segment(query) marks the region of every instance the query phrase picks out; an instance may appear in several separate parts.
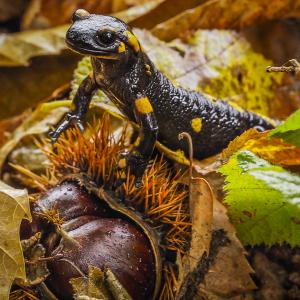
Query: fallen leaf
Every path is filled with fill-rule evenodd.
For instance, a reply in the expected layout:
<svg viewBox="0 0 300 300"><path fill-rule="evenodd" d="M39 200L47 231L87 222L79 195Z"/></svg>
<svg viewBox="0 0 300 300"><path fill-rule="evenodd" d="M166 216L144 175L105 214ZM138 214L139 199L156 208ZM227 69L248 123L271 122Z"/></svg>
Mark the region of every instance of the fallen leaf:
<svg viewBox="0 0 300 300"><path fill-rule="evenodd" d="M192 169L194 164L192 161L192 142L190 137L187 133L182 133L179 138L187 137L189 141L191 156L190 158L191 162L189 173L189 202L192 225L192 234L190 248L188 252L183 258L178 261L179 269L178 282L176 287L177 293L176 299L197 299L198 296L210 294L210 297L217 297L221 296L227 298L233 295L241 294L252 291L256 287L250 275L253 271L245 257L246 252L236 236L235 229L228 219L226 209L216 198L208 181L198 175L192 176Z"/></svg>
<svg viewBox="0 0 300 300"><path fill-rule="evenodd" d="M192 224L192 230L190 247L188 252L182 259L182 270L179 274L179 278L176 286L177 294L176 299L182 299L187 294L189 293L189 287L191 283L191 278L197 277L201 278L201 276L196 275L199 271L198 266L203 257L207 257L209 253L211 244L212 235L213 201L214 196L209 184L205 179L198 177L191 177L189 187L189 196L190 216Z"/></svg>
<svg viewBox="0 0 300 300"><path fill-rule="evenodd" d="M257 245L264 244L268 246L276 244L287 243L293 246L300 244L299 208L300 192L300 177L287 171L281 167L273 165L258 157L250 151L243 150L233 155L228 162L218 170L225 176L226 183L224 188L226 195L224 203L228 206L228 210L231 221L237 230L238 236L245 245Z"/></svg>
<svg viewBox="0 0 300 300"><path fill-rule="evenodd" d="M46 100L55 90L71 80L74 69L78 61L78 56L70 55L65 53L59 56L50 56L36 57L30 60L30 66L26 67L21 66L12 68L2 67L0 69L0 80L1 84L0 97L1 110L0 111L0 119L20 114L25 110L29 108L34 108L39 103Z"/></svg>
<svg viewBox="0 0 300 300"><path fill-rule="evenodd" d="M0 203L1 207L0 220L0 232L1 236L0 247L0 255L1 259L0 270L0 299L8 299L11 287L12 284L15 278L18 278L26 280L26 275L23 254L19 235L20 225L23 218L31 221L31 217L28 194L26 190L19 190L11 187L0 181Z"/></svg>
<svg viewBox="0 0 300 300"><path fill-rule="evenodd" d="M65 35L68 25L57 27L51 29L43 30L37 30L15 33L7 35L2 35L0 43L0 65L3 66L20 66L18 65L27 66L29 63L29 59L36 56L47 55L51 55L60 53L65 47Z"/></svg>
<svg viewBox="0 0 300 300"><path fill-rule="evenodd" d="M75 294L75 299L83 299L90 300L94 299L105 300L131 300L131 298L127 292L122 286L111 270L107 268L102 272L100 269L89 265L88 273L88 277L71 278L70 282L74 290Z"/></svg>
<svg viewBox="0 0 300 300"><path fill-rule="evenodd" d="M186 32L201 28L202 29L239 29L268 20L277 19L290 16L296 17L300 15L300 2L297 0L274 0L271 6L268 0L238 0L211 0L200 5L195 8L184 11L174 17L169 19L165 22L159 24L152 29L152 33L163 40L169 41L179 36L183 37L188 33Z"/></svg>
<svg viewBox="0 0 300 300"><path fill-rule="evenodd" d="M43 282L44 282L50 273L47 267L47 262L44 260L45 258L46 251L44 247L40 242L41 236L41 232L39 232L27 239L21 241L22 248L24 256L27 262L26 267L26 280L16 279L15 283L21 287L30 286L28 287L34 286Z"/></svg>
<svg viewBox="0 0 300 300"><path fill-rule="evenodd" d="M70 23L73 12L77 9L84 9L95 14L113 14L126 22L132 21L156 7L160 3L167 0L151 0L153 1L145 0L106 0L97 1L89 0L77 0L73 1L63 0L54 0L50 1L44 0L33 0L26 10L23 16L21 26L22 30L47 28L69 23Z"/></svg>
<svg viewBox="0 0 300 300"><path fill-rule="evenodd" d="M0 1L0 22L4 22L9 20L10 19L21 16L21 15L25 8L27 4L27 1L25 0L17 0L13 1Z"/></svg>
<svg viewBox="0 0 300 300"><path fill-rule="evenodd" d="M300 165L300 148L292 144L286 142L282 139L278 138L270 138L270 132L259 132L255 129L250 129L241 135L234 139L222 153L222 159L227 160L236 152L240 150L248 150L252 152L262 158L272 163L277 164L284 166L293 166Z"/></svg>
<svg viewBox="0 0 300 300"><path fill-rule="evenodd" d="M211 266L205 277L203 284L199 285L200 292L204 290L209 294L220 297L228 298L234 295L243 294L256 289L256 286L251 277L254 272L246 258L247 253L236 235L236 229L231 223L227 215L227 210L221 202L215 199L214 202L213 222L212 226L214 231L223 230L225 231L226 235L230 242L223 247L220 248L216 256L215 261Z"/></svg>
<svg viewBox="0 0 300 300"><path fill-rule="evenodd" d="M274 65L281 65L288 61L289 59L294 58L300 60L300 43L299 18L289 18L288 23L286 19L278 19L270 21L264 22L263 26L260 24L254 24L250 27L242 31L243 36L245 36L250 43L254 50L262 54L266 57L274 62ZM282 45L279 48L278 45Z"/></svg>
<svg viewBox="0 0 300 300"><path fill-rule="evenodd" d="M19 126L24 120L24 119L28 117L28 111L26 111L20 115L2 120L0 120L0 126L1 130L0 135L0 147L9 137L11 132Z"/></svg>
<svg viewBox="0 0 300 300"><path fill-rule="evenodd" d="M191 137L188 133L184 132L178 135L179 140L186 139L189 146L190 160L188 180L189 190L189 204L190 218L192 225L191 240L188 252L181 261L182 263L182 274L179 273L179 278L176 289L177 291L177 298L180 299L187 294L191 280L189 279L192 277L198 272L197 268L199 263L203 257L207 257L209 253L212 236L213 201L214 195L209 183L204 179L198 176L193 176L193 169L194 165L193 158L193 146Z"/></svg>
<svg viewBox="0 0 300 300"><path fill-rule="evenodd" d="M156 1L156 5L154 5L152 9L148 10L146 13L142 14L137 18L130 22L130 25L139 28L152 29L155 25L165 21L187 9L193 8L203 2L208 0L184 0L186 1L178 0L162 0Z"/></svg>
<svg viewBox="0 0 300 300"><path fill-rule="evenodd" d="M13 132L9 140L1 147L0 152L0 169L1 169L8 155L24 137L32 135L40 134L48 132L51 127L57 123L64 114L68 111L68 107L64 106L66 103L62 101L57 101L55 102L45 103L40 105L17 129Z"/></svg>
<svg viewBox="0 0 300 300"><path fill-rule="evenodd" d="M188 133L184 132L179 135L180 140L186 137L189 147L190 156L189 177L189 201L190 219L192 223L192 230L190 246L188 253L184 262L185 274L192 272L196 269L198 263L204 255L208 255L211 242L212 234L213 207L214 195L209 183L205 179L198 175L194 176L193 171L194 164L193 159L193 149L191 136Z"/></svg>
<svg viewBox="0 0 300 300"><path fill-rule="evenodd" d="M283 139L288 142L297 146L298 147L300 147L300 109L294 113L283 123L273 130L270 135L272 137L278 137Z"/></svg>
<svg viewBox="0 0 300 300"><path fill-rule="evenodd" d="M107 14L117 10L125 9L127 5L125 0L117 0L119 1L113 0L114 1L108 0L95 1L91 0L75 0L71 1L65 0L54 0L50 1L44 0L33 0L27 8L23 16L21 28L24 30L33 29L47 28L68 23L70 23L71 18L73 13L76 9L87 9L90 13L103 14Z"/></svg>
<svg viewBox="0 0 300 300"><path fill-rule="evenodd" d="M123 11L117 12L112 15L114 16L133 26L134 26L135 20L139 20L141 16L145 17L146 16L158 7L160 7L160 4L166 1L166 0L149 0L144 3L138 3L138 5L136 5ZM145 26L140 26L141 29Z"/></svg>

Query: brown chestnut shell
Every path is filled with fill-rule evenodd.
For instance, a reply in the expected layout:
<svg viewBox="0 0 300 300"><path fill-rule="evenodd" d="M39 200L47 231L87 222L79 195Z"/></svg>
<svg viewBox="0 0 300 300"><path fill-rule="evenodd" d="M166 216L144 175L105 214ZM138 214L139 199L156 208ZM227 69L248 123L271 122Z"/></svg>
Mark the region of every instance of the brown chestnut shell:
<svg viewBox="0 0 300 300"><path fill-rule="evenodd" d="M106 252L107 265L109 261L114 259L114 255L120 254L120 258L126 251L130 256L130 249L126 247L125 239L131 237L130 245L137 250L138 256L133 259L132 266L129 261L128 266L121 261L119 272L120 281L128 291L135 299L139 299L143 295L149 294L149 292L141 290L142 283L151 281L152 277L147 275L149 268L152 264L151 259L154 261L155 277L155 282L147 285L151 287L152 293L152 299L156 299L160 290L161 284L162 265L161 256L157 235L145 221L140 216L102 188L97 187L83 177L78 175L67 177L56 186L61 191L56 195L52 195L50 190L40 198L35 205L34 211L38 213L48 209L57 209L66 222L62 227L68 232L68 234L85 247L90 259L85 258L83 252L69 245L64 247L64 251L60 252L66 259L65 261L61 260L53 261L48 264L52 274L56 274L56 280L53 280L53 276L50 276L46 283L59 296L68 295L72 292L69 284L63 284L63 280L78 276L78 272L74 270L67 261L75 260L79 267L86 272L88 265L95 263L95 266L104 267L100 252ZM107 230L110 231L111 237L108 247L103 247L99 252L99 256L92 251L93 243L99 236L107 234ZM132 280L133 276L126 278L126 274L130 274L130 268L135 268L139 265L145 274L141 273L137 281ZM48 255L55 256L61 249L57 248L58 244L54 242L45 241L48 245ZM85 197L85 193L70 190L73 186L76 190L76 186L83 187L88 191L91 201L86 201ZM124 236L124 242L125 248L122 249L123 244L115 242L122 240L122 231ZM116 253L107 253L108 249L115 249ZM73 199L67 194L75 192ZM57 282L62 283L59 288L55 286ZM114 269L115 274L118 278L118 270ZM67 276L61 276L60 272L64 273ZM137 288L138 280L141 285ZM79 197L76 201L75 193ZM84 208L86 214L81 213ZM125 268L129 268L124 273ZM137 236L139 241L135 240ZM144 257L141 253L145 253ZM69 299L64 297L61 299Z"/></svg>

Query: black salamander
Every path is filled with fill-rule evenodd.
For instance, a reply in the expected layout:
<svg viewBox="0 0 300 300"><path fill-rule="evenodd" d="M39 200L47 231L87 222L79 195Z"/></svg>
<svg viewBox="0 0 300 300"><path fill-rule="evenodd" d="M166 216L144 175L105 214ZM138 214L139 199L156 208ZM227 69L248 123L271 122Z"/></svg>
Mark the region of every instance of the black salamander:
<svg viewBox="0 0 300 300"><path fill-rule="evenodd" d="M65 117L55 130L49 134L54 142L71 124L76 124L83 130L83 121L92 97L96 89L101 89L129 119L139 124L141 129L139 143L131 153L126 156L126 163L133 171L136 177L136 185L140 185L142 176L151 156L157 139L168 147L174 150L182 149L187 155L188 147L186 141L178 141L178 134L184 131L191 135L194 148L194 158L201 159L216 154L226 147L233 139L248 129L254 127L261 131L273 128L271 121L256 114L238 109L223 101L213 101L205 95L174 86L170 80L156 68L142 48L138 40L128 25L115 17L91 14L84 10L80 9L73 14L73 22L66 35L66 42L70 49L84 55L90 55L93 68L93 72L83 80L73 101L74 109L69 113Z"/></svg>

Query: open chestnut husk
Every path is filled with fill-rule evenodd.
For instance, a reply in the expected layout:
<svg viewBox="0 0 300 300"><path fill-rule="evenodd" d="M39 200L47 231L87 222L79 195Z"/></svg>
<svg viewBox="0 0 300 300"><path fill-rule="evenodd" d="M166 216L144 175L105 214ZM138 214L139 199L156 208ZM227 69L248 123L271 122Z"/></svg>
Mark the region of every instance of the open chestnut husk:
<svg viewBox="0 0 300 300"><path fill-rule="evenodd" d="M110 129L110 120L108 114L103 114L101 122L89 127L88 135L83 135L78 128L68 130L55 145L55 150L45 142L43 148L50 162L45 174L37 175L22 167L18 168L19 173L26 177L24 181L40 193L32 195L33 222L29 224L24 222L21 231L21 238L26 240L41 230L42 234L40 241L45 249L45 256L50 274L44 283L60 299L71 299L73 291L69 280L72 276L89 278L92 267L102 270L103 276L113 273L113 275L133 299L174 299L178 269L176 263L177 253L187 253L191 234L191 226L188 201L188 189L183 183L184 172L173 170L161 156L157 156L144 174L142 187L136 189L134 175L119 169L120 154L126 147L126 130L116 139ZM163 268L161 261L161 249L163 249ZM75 278L72 283L80 281Z"/></svg>
<svg viewBox="0 0 300 300"><path fill-rule="evenodd" d="M103 190L94 187L80 179L68 179L42 194L32 207L34 231L42 231L41 242L46 250L46 256L54 258L47 263L50 274L45 282L48 288L60 299L73 299L74 292L70 283L70 279L87 275L89 266L94 266L100 269L109 268L114 274L124 288L133 299L155 299L159 290L161 282L161 262L160 251L158 247L158 238L148 225L133 212L111 197Z"/></svg>

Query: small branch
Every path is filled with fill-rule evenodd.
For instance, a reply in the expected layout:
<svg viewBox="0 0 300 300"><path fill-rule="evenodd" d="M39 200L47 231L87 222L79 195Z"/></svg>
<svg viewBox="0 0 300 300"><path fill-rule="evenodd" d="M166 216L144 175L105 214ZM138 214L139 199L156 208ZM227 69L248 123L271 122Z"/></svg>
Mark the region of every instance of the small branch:
<svg viewBox="0 0 300 300"><path fill-rule="evenodd" d="M296 75L300 74L300 64L296 59L292 59L290 60L281 66L280 67L268 66L266 69L267 72L288 72L293 73Z"/></svg>
<svg viewBox="0 0 300 300"><path fill-rule="evenodd" d="M188 143L189 153L189 159L190 163L189 172L189 180L193 179L192 178L193 168L193 144L192 139L189 133L185 132L183 132L178 135L178 139L181 140L185 138L186 139Z"/></svg>

